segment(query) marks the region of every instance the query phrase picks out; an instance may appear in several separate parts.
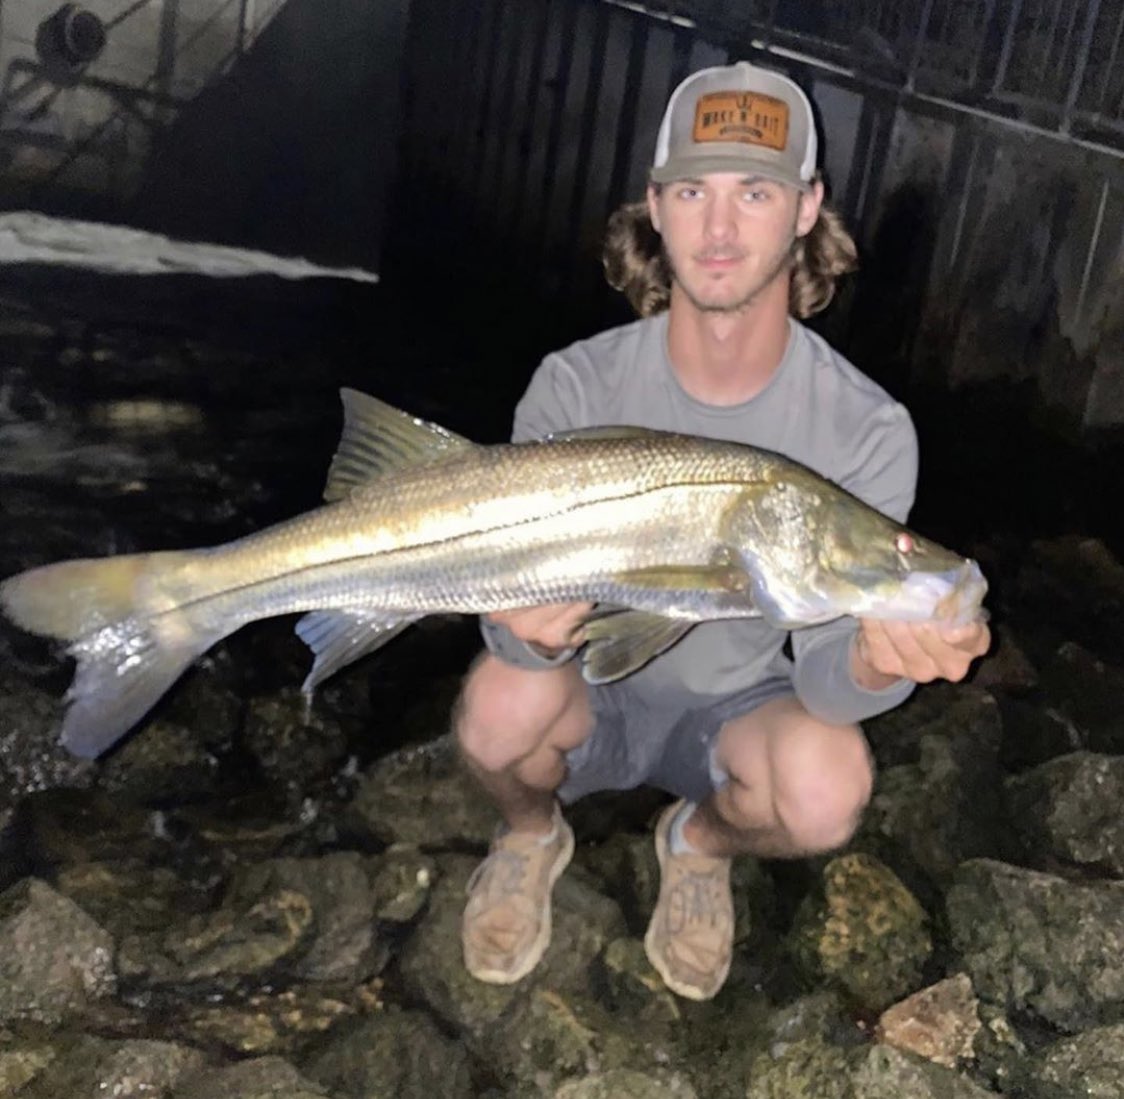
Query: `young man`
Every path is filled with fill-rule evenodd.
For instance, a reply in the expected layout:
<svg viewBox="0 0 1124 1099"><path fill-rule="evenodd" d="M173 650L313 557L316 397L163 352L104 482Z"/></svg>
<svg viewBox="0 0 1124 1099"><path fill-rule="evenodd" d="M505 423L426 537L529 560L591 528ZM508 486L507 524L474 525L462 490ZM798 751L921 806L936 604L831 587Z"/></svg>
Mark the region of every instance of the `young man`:
<svg viewBox="0 0 1124 1099"><path fill-rule="evenodd" d="M455 727L468 764L499 807L507 825L471 882L462 928L468 970L484 982L511 983L531 971L550 942L550 891L573 853L573 835L558 806L595 791L651 784L678 796L655 828L662 887L645 940L648 957L671 990L691 999L708 999L721 988L730 966L733 928L729 870L731 856L794 857L835 849L850 838L873 787L870 756L858 722L902 703L918 681L961 678L990 642L983 621L953 630L929 624L842 620L791 633L793 659L783 655L786 634L757 619L703 624L636 674L608 686L587 687L573 659L588 605L564 605L496 614L482 623L488 651L468 674ZM752 443L796 458L901 521L913 503L917 465L915 433L906 410L798 321L826 305L838 275L853 266L854 247L835 215L822 206L813 115L803 91L786 76L743 63L694 73L675 90L662 123L646 203L619 212L610 228L605 263L612 283L625 291L644 319L585 340L544 359L516 411L514 437L522 441L571 427L629 424Z"/></svg>

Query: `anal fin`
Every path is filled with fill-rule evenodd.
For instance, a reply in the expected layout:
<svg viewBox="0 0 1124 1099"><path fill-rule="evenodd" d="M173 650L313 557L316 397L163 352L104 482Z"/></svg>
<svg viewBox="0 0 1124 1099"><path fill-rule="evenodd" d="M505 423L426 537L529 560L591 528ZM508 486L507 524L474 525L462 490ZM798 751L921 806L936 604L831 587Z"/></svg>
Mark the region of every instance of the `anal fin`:
<svg viewBox="0 0 1124 1099"><path fill-rule="evenodd" d="M296 633L313 651L315 658L312 669L302 685L302 692L310 696L317 685L345 666L378 649L415 621L418 616L403 616L381 610L375 611L332 611L314 611L303 616L296 625Z"/></svg>

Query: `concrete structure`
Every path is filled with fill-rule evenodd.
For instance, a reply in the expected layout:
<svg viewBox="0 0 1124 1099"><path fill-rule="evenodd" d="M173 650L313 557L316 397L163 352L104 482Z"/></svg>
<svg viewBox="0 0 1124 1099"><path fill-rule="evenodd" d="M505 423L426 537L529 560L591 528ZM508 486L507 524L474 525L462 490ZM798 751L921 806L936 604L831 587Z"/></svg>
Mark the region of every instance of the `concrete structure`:
<svg viewBox="0 0 1124 1099"><path fill-rule="evenodd" d="M383 208L394 165L399 69L408 0L86 0L78 5L51 0L5 0L0 8L0 205L124 222L162 231L347 263L377 265Z"/></svg>

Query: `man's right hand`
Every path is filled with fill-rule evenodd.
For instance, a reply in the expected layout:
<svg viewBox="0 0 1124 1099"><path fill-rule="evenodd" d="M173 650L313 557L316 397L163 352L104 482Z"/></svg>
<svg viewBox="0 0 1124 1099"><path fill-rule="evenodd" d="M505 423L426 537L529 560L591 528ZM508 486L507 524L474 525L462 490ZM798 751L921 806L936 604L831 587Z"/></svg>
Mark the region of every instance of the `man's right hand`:
<svg viewBox="0 0 1124 1099"><path fill-rule="evenodd" d="M583 624L592 611L594 603L580 603L552 604L494 612L486 616L491 621L505 626L518 638L536 648L543 656L550 657L557 656L563 650L581 645L584 640Z"/></svg>

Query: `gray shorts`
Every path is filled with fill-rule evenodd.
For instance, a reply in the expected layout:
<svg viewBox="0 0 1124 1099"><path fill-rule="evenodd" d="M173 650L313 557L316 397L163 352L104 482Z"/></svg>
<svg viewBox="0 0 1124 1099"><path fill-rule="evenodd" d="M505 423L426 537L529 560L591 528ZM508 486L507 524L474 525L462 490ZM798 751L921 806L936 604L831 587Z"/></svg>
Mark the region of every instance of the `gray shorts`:
<svg viewBox="0 0 1124 1099"><path fill-rule="evenodd" d="M693 694L677 701L663 696L655 700L634 690L627 680L589 689L596 726L588 739L565 755L569 773L556 794L566 804L592 793L650 785L695 802L702 801L728 778L713 759L717 735L725 722L747 713L773 699L794 694L790 679L776 676L734 694L709 700Z"/></svg>

